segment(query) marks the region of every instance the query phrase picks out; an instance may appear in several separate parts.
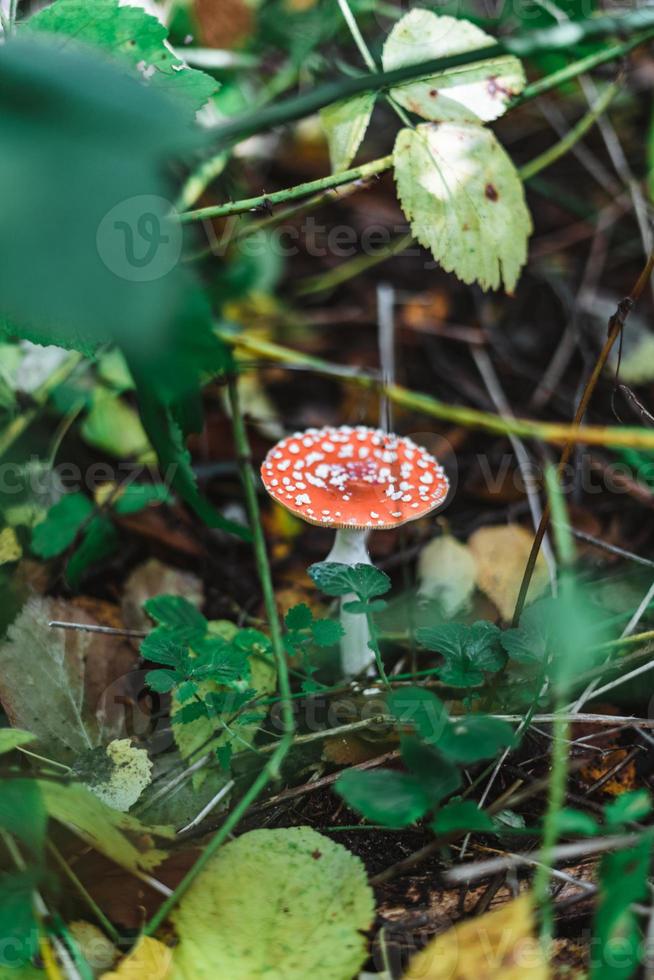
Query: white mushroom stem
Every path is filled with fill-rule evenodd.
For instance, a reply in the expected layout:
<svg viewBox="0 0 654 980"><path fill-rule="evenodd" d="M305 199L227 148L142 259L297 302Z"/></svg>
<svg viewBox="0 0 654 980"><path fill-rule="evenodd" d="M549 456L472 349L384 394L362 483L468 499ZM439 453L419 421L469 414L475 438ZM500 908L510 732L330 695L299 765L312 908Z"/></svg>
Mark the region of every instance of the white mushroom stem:
<svg viewBox="0 0 654 980"><path fill-rule="evenodd" d="M344 632L341 642L341 657L344 676L349 677L357 675L366 670L374 659L374 653L369 646L370 635L366 615L350 613L343 608L347 603L356 600L357 596L351 593L341 597L340 610L340 619ZM342 529L337 530L333 546L326 560L353 566L357 564L372 564L366 544L369 531L362 529Z"/></svg>

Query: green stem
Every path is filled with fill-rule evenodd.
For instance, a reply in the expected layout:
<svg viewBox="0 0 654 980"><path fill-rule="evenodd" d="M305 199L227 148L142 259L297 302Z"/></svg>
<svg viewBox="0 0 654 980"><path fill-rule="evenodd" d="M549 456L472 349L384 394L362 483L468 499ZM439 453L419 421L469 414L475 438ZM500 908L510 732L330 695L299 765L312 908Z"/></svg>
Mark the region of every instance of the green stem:
<svg viewBox="0 0 654 980"><path fill-rule="evenodd" d="M369 611L365 613L368 626L369 636L369 643L374 653L377 667L379 675L383 683L386 687L390 687L389 681L384 668L376 626L373 617Z"/></svg>
<svg viewBox="0 0 654 980"><path fill-rule="evenodd" d="M281 626L278 613L258 503L256 480L251 458L249 442L240 408L236 378L232 376L229 381L229 395L236 452L239 460L247 510L253 538L253 547L277 669L283 733L271 757L254 781L205 848L202 854L174 891L162 904L145 928L145 935L152 935L161 925L200 873L238 824L246 812L270 781L278 777L281 765L292 744L295 727L289 677Z"/></svg>
<svg viewBox="0 0 654 980"><path fill-rule="evenodd" d="M609 61L620 59L638 46L649 40L654 36L654 32L650 30L622 43L613 45L579 60L528 85L524 89L510 104L509 108L516 107L574 79Z"/></svg>
<svg viewBox="0 0 654 980"><path fill-rule="evenodd" d="M553 853L558 837L558 815L565 801L566 785L568 765L568 752L570 729L570 721L563 711L565 701L560 692L555 705L555 716L553 724L552 763L549 787L548 803L544 821L539 864L534 880L533 890L535 903L541 911L542 918L541 939L545 947L548 947L553 934L553 912L549 894L549 886L551 878L551 866Z"/></svg>
<svg viewBox="0 0 654 980"><path fill-rule="evenodd" d="M345 184L375 176L391 168L393 161L392 154L348 170L333 174L289 188L238 201L185 212L179 215L179 220L184 223L228 216L254 210L263 206L280 204Z"/></svg>
<svg viewBox="0 0 654 980"><path fill-rule="evenodd" d="M365 64L372 73L376 73L378 68L361 33L355 18L349 6L347 0L338 0L339 7L358 50Z"/></svg>
<svg viewBox="0 0 654 980"><path fill-rule="evenodd" d="M588 131L602 114L620 90L622 83L621 75L616 81L606 87L593 106L562 139L518 170L522 180L526 181L556 161L571 149Z"/></svg>
<svg viewBox="0 0 654 980"><path fill-rule="evenodd" d="M458 425L482 430L498 435L510 434L556 444L583 444L619 448L654 449L654 431L643 428L633 428L618 426L587 426L563 423L555 423L519 418L503 418L497 415L464 406L446 404L426 394L414 392L397 384L385 386L385 394L393 403L413 411ZM254 357L301 368L329 377L335 377L369 391L378 391L381 385L377 378L363 371L348 371L333 363L248 334L238 334L218 328L216 334L228 344Z"/></svg>
<svg viewBox="0 0 654 980"><path fill-rule="evenodd" d="M122 938L111 922L97 904L70 866L65 860L54 844L48 841L47 846L48 850L63 873L71 882L86 903L97 920L114 944L118 945L122 942Z"/></svg>
<svg viewBox="0 0 654 980"><path fill-rule="evenodd" d="M600 16L581 21L554 25L548 28L507 38L476 50L434 59L384 72L377 72L326 84L295 97L242 115L217 126L214 131L215 140L222 149L258 132L303 118L336 101L369 91L380 91L401 83L432 76L450 69L509 53L524 58L542 52L566 50L589 39L630 32L649 32L654 26L654 9L643 7L619 16ZM587 62L577 71L570 71L555 84L559 84L588 70ZM606 57L592 63L597 64L617 57L613 46L604 53ZM641 38L627 43L640 43Z"/></svg>

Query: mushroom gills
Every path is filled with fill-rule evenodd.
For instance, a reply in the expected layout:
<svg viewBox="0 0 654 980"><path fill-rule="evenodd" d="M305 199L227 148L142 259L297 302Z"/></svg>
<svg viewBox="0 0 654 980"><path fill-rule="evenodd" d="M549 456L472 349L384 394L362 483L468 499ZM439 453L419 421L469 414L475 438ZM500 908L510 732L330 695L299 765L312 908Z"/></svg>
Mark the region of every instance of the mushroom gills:
<svg viewBox="0 0 654 980"><path fill-rule="evenodd" d="M340 619L344 632L341 641L341 652L343 673L349 678L366 671L374 673L369 669L374 661L374 651L369 647L370 635L366 615L347 612L344 606L358 598L353 592L340 598ZM337 530L332 548L326 560L352 566L359 564L372 564L366 544L369 532L367 529L354 529L342 528Z"/></svg>

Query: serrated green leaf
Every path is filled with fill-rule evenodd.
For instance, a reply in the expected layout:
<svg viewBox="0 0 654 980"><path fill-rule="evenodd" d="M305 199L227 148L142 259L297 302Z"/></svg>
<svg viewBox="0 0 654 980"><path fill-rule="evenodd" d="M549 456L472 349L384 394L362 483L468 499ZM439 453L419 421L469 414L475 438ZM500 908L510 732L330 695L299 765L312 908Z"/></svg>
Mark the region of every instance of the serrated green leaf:
<svg viewBox="0 0 654 980"><path fill-rule="evenodd" d="M285 625L290 630L300 630L308 628L311 624L313 620L313 614L309 606L304 603L299 603L287 611L285 618Z"/></svg>
<svg viewBox="0 0 654 980"><path fill-rule="evenodd" d="M208 628L207 621L197 608L182 596L174 595L161 595L148 599L143 605L143 609L156 623L169 628L189 628L195 631L201 631L203 636Z"/></svg>
<svg viewBox="0 0 654 980"><path fill-rule="evenodd" d="M471 714L458 718L451 719L436 743L438 749L448 758L460 764L468 764L495 756L499 750L512 745L514 741L514 733L512 727L505 721L481 714Z"/></svg>
<svg viewBox="0 0 654 980"><path fill-rule="evenodd" d="M433 121L491 121L502 115L512 99L523 90L526 80L520 60L511 55L503 55L462 66L391 90L392 98L411 112ZM398 21L389 35L384 46L382 60L385 71L428 60L483 48L494 43L494 39L469 21L436 14L428 10L413 9Z"/></svg>
<svg viewBox="0 0 654 980"><path fill-rule="evenodd" d="M313 622L311 626L311 633L314 641L318 646L325 647L329 647L335 645L344 634L343 628L338 621L326 619L318 619Z"/></svg>
<svg viewBox="0 0 654 980"><path fill-rule="evenodd" d="M172 980L197 980L202 976L232 980L263 980L279 976L287 980L349 980L358 975L367 955L366 933L374 918L374 902L361 861L341 845L304 826L281 829L252 831L223 846L198 876L171 915L180 941L174 953ZM301 936L310 937L310 941L298 942Z"/></svg>
<svg viewBox="0 0 654 980"><path fill-rule="evenodd" d="M434 819L430 825L432 830L438 835L443 835L454 831L479 832L492 832L496 829L490 817L471 800L454 799L439 809Z"/></svg>
<svg viewBox="0 0 654 980"><path fill-rule="evenodd" d="M65 576L68 582L72 588L77 588L83 575L92 565L113 553L118 543L118 535L111 519L103 514L93 518L85 529L79 546L70 557L66 566Z"/></svg>
<svg viewBox="0 0 654 980"><path fill-rule="evenodd" d="M198 692L198 686L195 682L189 681L180 683L176 691L177 700L181 703L183 703L195 697Z"/></svg>
<svg viewBox="0 0 654 980"><path fill-rule="evenodd" d="M547 657L556 622L556 609L555 600L549 599L541 599L526 607L521 615L518 627L503 631L501 635L501 643L511 660L523 664L544 664Z"/></svg>
<svg viewBox="0 0 654 980"><path fill-rule="evenodd" d="M40 861L43 855L47 821L47 815L39 789L35 779L3 779L0 791L0 828L11 834L28 847L36 861Z"/></svg>
<svg viewBox="0 0 654 980"><path fill-rule="evenodd" d="M190 640L194 637L194 629L187 627L179 627L171 629L162 626L155 629L148 634L141 643L140 648L141 656L145 659L170 667L182 669L188 652Z"/></svg>
<svg viewBox="0 0 654 980"><path fill-rule="evenodd" d="M386 593L392 587L389 577L383 572L372 565L361 563L352 566L336 562L323 562L314 564L308 568L308 573L319 588L329 596L341 596L354 592L362 601Z"/></svg>
<svg viewBox="0 0 654 980"><path fill-rule="evenodd" d="M398 721L401 726L411 725L422 738L435 744L448 723L448 713L442 702L430 691L425 688L415 687L408 687L395 690L387 697L387 705L390 712Z"/></svg>
<svg viewBox="0 0 654 980"><path fill-rule="evenodd" d="M208 719L209 711L207 704L202 700L195 700L187 703L181 706L172 716L173 726L188 725L200 719Z"/></svg>
<svg viewBox="0 0 654 980"><path fill-rule="evenodd" d="M164 669L148 671L145 677L146 684L154 691L158 693L168 693L179 683L180 677L176 672Z"/></svg>
<svg viewBox="0 0 654 980"><path fill-rule="evenodd" d="M439 678L446 683L459 687L471 687L483 683L486 673L496 672L504 665L505 659L501 646L499 629L491 623L480 621L470 626L459 624L448 623L435 627L422 627L417 632L417 640L429 649L441 653L445 660L445 665L438 670Z"/></svg>
<svg viewBox="0 0 654 980"><path fill-rule="evenodd" d="M54 557L65 551L74 541L82 526L93 515L94 507L91 501L82 493L65 494L56 504L51 507L44 521L34 527L32 534L32 549L36 555L45 559Z"/></svg>
<svg viewBox="0 0 654 980"><path fill-rule="evenodd" d="M527 258L527 241L532 229L531 219L525 200L523 185L512 162L491 131L471 123L444 123L401 129L397 136L393 153L395 176L400 202L414 235L444 268L466 283L478 282L483 289L499 289L502 283L509 294L515 289L521 269Z"/></svg>
<svg viewBox="0 0 654 980"><path fill-rule="evenodd" d="M389 770L349 770L340 775L334 786L335 791L345 800L347 804L371 822L394 828L407 826L424 816L431 806L430 798L423 788L419 779L408 774Z"/></svg>
<svg viewBox="0 0 654 980"><path fill-rule="evenodd" d="M214 79L203 72L190 68L166 45L167 31L162 23L139 6L120 5L118 0L56 0L51 5L35 14L21 26L21 33L36 32L52 35L65 45L80 44L96 47L127 68L145 84L162 91L194 112L202 107L217 90L218 86Z"/></svg>
<svg viewBox="0 0 654 980"><path fill-rule="evenodd" d="M429 799L432 808L458 789L461 784L461 776L458 769L438 751L431 746L417 738L409 736L403 736L401 743L401 752L403 761L420 783L422 789Z"/></svg>
<svg viewBox="0 0 654 980"><path fill-rule="evenodd" d="M321 123L327 137L332 173L347 169L353 160L365 135L375 103L376 93L368 92L352 98L334 103L322 109L320 113Z"/></svg>

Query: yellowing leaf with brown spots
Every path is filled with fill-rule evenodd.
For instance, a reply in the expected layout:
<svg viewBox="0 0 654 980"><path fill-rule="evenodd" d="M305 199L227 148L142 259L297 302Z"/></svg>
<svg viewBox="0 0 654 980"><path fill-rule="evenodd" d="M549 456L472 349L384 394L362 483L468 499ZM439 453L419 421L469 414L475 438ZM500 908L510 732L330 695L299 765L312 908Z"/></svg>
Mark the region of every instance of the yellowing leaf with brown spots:
<svg viewBox="0 0 654 980"><path fill-rule="evenodd" d="M444 268L466 283L478 282L483 289L499 289L502 283L509 294L513 291L527 257L527 242L532 229L531 217L526 204L522 182L512 162L492 132L476 123L458 123L424 124L412 129L401 129L396 138L393 157L398 196L414 235Z"/></svg>
<svg viewBox="0 0 654 980"><path fill-rule="evenodd" d="M116 970L102 974L101 980L167 980L171 976L172 956L172 950L159 941L148 937L141 937L131 952L120 962Z"/></svg>
<svg viewBox="0 0 654 980"><path fill-rule="evenodd" d="M457 67L422 80L411 82L391 90L392 97L404 107L424 118L436 121L491 121L502 115L510 102L524 87L526 80L521 62L513 55L502 55ZM383 52L383 66L386 71L432 59L484 48L494 43L495 39L470 22L449 16L439 16L428 10L414 9L397 22L386 41Z"/></svg>
<svg viewBox="0 0 654 980"><path fill-rule="evenodd" d="M520 586L533 541L533 535L519 524L480 528L471 535L467 543L477 563L476 579L478 588L486 594L498 608L504 620L508 621L512 617ZM538 557L527 599L532 601L542 594L548 583L547 567L541 551Z"/></svg>
<svg viewBox="0 0 654 980"><path fill-rule="evenodd" d="M412 959L403 980L548 980L550 973L539 943L535 937L533 912L530 897L524 896L513 901L496 910L463 922L434 939L425 949Z"/></svg>

